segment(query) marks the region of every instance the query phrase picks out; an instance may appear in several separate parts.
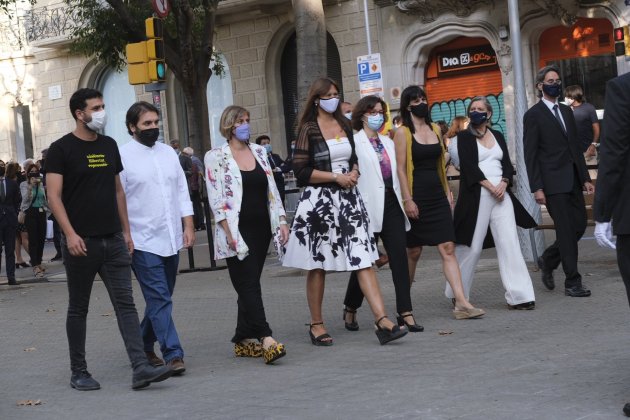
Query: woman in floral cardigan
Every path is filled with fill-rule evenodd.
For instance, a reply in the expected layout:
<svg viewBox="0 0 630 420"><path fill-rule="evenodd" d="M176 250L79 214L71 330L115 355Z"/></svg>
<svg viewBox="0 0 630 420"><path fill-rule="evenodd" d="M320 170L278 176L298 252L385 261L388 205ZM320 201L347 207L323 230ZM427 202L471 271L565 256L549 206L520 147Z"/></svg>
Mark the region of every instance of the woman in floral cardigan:
<svg viewBox="0 0 630 420"><path fill-rule="evenodd" d="M209 151L205 156L206 178L209 202L215 217L215 259L226 259L231 281L238 295L238 315L236 331L232 341L235 345L234 349L236 356L253 357L264 357L265 363L269 364L286 354L285 346L272 338L272 332L267 322L261 294L260 278L272 234L280 256L289 233L283 206L264 147L249 142L249 112L242 107L230 106L224 110L220 120L220 129L227 142L224 146Z"/></svg>

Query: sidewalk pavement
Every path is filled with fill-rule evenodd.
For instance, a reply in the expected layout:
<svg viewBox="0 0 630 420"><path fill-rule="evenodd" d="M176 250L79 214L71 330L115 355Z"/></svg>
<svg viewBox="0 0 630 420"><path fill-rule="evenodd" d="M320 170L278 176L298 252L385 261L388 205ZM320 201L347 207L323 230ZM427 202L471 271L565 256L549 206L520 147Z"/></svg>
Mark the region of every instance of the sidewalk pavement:
<svg viewBox="0 0 630 420"><path fill-rule="evenodd" d="M348 274L328 274L324 304L325 321L336 343L331 348L312 347L305 324L309 319L304 290L304 275L297 270L283 268L270 257L263 273L263 291L267 316L275 336L287 346L288 355L270 367L258 359L234 358L230 341L236 321L236 298L226 270L180 274L174 298L174 317L185 352L186 374L149 387L143 391L131 391L131 371L106 290L101 282L95 282L88 322L87 358L90 372L102 383L101 391L81 392L71 389L65 325L67 294L61 263L48 264L51 281L13 286L0 285L0 339L4 361L1 377L0 419L234 419L238 418L301 419L507 419L611 419L624 418L621 409L630 399L630 335L627 326L630 313L613 252L597 248L590 228L580 244L580 267L586 285L594 292L591 298L571 298L563 296L561 272L556 272L557 290L549 292L542 286L539 271L530 270L537 295L535 311L509 311L506 306L494 251L485 251L478 268L471 301L488 312L483 319L459 321L452 319L450 301L443 297L444 281L436 248L428 248L421 260L411 294L418 323L425 325L425 332L412 334L388 346L379 346L367 304L359 312L360 332L345 331L341 312ZM394 316L394 295L390 269L381 269L378 274L389 315ZM197 266L209 264L201 235L195 251ZM145 304L137 284L133 282L137 306L142 311ZM37 406L17 406L23 400L41 401ZM47 244L45 260L53 255ZM185 252L180 265L188 267Z"/></svg>

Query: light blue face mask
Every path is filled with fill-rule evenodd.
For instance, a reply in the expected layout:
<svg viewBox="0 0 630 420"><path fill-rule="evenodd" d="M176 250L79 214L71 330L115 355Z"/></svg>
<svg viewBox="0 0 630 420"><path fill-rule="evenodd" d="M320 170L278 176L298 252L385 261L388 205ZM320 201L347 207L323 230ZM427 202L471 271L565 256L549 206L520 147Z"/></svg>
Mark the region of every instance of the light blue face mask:
<svg viewBox="0 0 630 420"><path fill-rule="evenodd" d="M264 146L265 148L267 153L270 154L272 153L272 145L270 144L265 144Z"/></svg>
<svg viewBox="0 0 630 420"><path fill-rule="evenodd" d="M244 123L234 129L234 134L236 138L240 141L246 142L249 140L250 136L250 132L249 125L248 123Z"/></svg>
<svg viewBox="0 0 630 420"><path fill-rule="evenodd" d="M373 116L369 115L367 119L367 124L370 129L377 131L380 129L384 122L384 116L380 114L379 114L375 116Z"/></svg>

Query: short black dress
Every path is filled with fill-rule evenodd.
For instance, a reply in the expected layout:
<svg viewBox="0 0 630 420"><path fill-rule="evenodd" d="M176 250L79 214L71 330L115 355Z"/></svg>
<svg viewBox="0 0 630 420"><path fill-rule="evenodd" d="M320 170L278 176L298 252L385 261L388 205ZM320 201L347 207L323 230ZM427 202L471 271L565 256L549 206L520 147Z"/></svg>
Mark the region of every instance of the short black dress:
<svg viewBox="0 0 630 420"><path fill-rule="evenodd" d="M414 168L413 175L413 199L419 210L419 219L410 219L411 229L407 233L407 247L415 247L428 245L432 246L455 240L454 226L450 206L444 190L441 183L437 169L437 161L442 151L442 146L438 143L424 145L412 139L412 159Z"/></svg>

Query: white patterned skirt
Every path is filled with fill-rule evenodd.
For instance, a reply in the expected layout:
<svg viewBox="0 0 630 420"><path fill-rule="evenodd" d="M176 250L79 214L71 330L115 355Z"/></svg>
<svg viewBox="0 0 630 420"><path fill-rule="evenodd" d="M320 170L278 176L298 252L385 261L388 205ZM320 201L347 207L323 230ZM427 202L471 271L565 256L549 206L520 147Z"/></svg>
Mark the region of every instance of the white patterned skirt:
<svg viewBox="0 0 630 420"><path fill-rule="evenodd" d="M287 267L294 267L307 270L320 269L331 271L353 271L369 267L378 257L376 244L364 203L357 189L345 190L341 188L309 186L303 191L294 217L283 263Z"/></svg>

